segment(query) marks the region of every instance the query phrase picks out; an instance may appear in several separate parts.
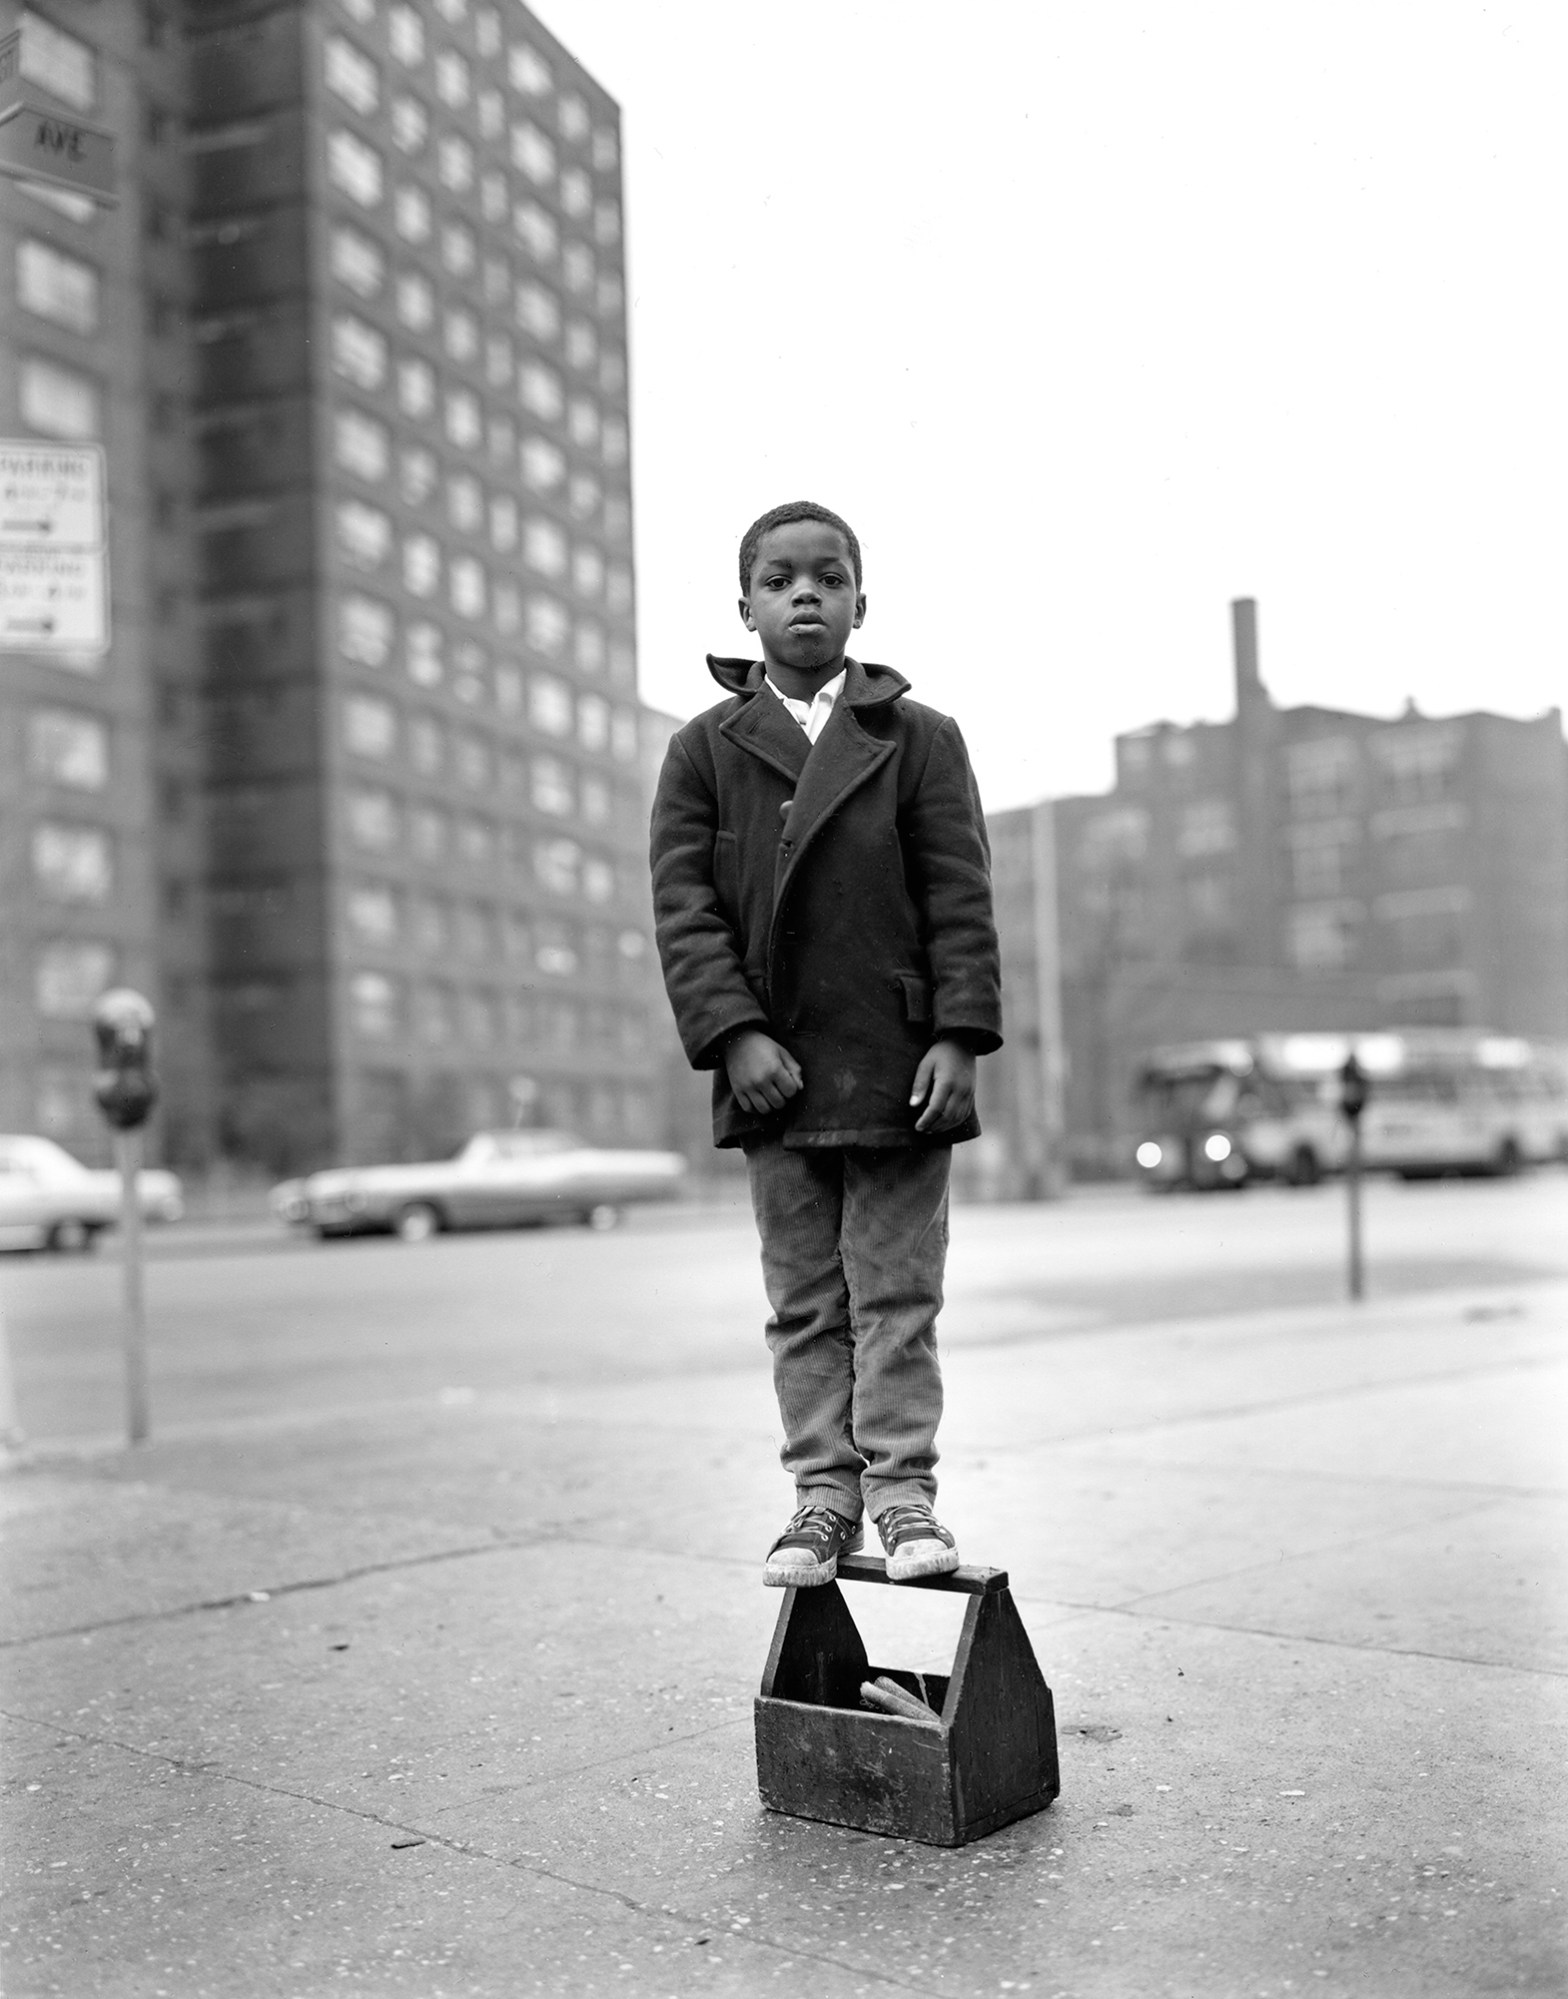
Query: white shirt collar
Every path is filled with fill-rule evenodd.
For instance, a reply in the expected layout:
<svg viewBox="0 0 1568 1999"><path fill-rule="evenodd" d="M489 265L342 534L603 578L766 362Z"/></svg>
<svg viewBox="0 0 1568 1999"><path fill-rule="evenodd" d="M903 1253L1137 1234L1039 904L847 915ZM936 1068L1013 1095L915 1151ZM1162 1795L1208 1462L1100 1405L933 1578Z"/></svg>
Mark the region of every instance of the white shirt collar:
<svg viewBox="0 0 1568 1999"><path fill-rule="evenodd" d="M810 702L788 696L766 675L764 683L804 730L810 742L815 743L831 716L834 705L844 686L847 675L847 667L817 690Z"/></svg>

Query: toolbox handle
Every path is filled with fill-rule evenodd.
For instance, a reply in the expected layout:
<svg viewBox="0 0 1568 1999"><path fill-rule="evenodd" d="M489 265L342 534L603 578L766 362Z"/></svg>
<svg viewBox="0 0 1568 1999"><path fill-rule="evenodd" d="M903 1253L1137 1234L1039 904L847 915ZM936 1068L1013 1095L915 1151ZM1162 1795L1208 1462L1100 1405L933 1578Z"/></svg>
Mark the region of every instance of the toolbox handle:
<svg viewBox="0 0 1568 1999"><path fill-rule="evenodd" d="M983 1596L1005 1591L1009 1585L1008 1571L988 1567L963 1565L948 1573L916 1578L892 1586ZM837 1563L837 1575L840 1580L888 1584L885 1557L853 1553L839 1555Z"/></svg>

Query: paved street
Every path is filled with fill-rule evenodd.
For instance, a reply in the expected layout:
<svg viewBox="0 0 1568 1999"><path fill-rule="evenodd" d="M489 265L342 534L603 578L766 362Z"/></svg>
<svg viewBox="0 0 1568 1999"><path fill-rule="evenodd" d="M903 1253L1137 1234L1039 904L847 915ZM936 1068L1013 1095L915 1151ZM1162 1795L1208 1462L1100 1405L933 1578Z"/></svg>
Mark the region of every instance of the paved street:
<svg viewBox="0 0 1568 1999"><path fill-rule="evenodd" d="M1371 1299L1357 1311L1340 1303L1341 1190L1164 1200L1093 1190L1055 1208L961 1209L951 1267L944 1506L970 1560L1005 1565L1058 1710L1064 1794L1048 1812L951 1852L765 1814L757 1804L750 1713L778 1600L756 1584L759 1554L783 1513L751 1227L742 1209L647 1214L612 1236L562 1231L326 1247L237 1231L161 1235L151 1270L154 1442L121 1449L114 1260L0 1260L30 1454L0 1486L7 1526L4 1607L8 1995L145 1999L591 1995L996 1993L1441 1999L1568 1988L1560 1887L1568 1875L1568 1590L1563 1565L1568 1364L1568 1179L1549 1174L1516 1183L1370 1188ZM948 1599L846 1588L875 1660L946 1670L955 1631Z"/></svg>

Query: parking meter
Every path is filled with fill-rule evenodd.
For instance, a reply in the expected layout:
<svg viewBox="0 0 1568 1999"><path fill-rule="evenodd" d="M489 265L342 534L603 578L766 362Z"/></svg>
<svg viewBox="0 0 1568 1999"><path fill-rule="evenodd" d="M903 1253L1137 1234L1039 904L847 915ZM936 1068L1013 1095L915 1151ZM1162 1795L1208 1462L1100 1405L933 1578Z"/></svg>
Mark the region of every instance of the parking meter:
<svg viewBox="0 0 1568 1999"><path fill-rule="evenodd" d="M157 1085L151 1069L155 1012L147 1000L131 989L119 988L104 994L94 1006L92 1020L97 1046L97 1059L92 1092L107 1121L119 1131L134 1130L145 1122L157 1100Z"/></svg>
<svg viewBox="0 0 1568 1999"><path fill-rule="evenodd" d="M1364 1295L1365 1285L1361 1198L1362 1158L1361 1119L1371 1092L1370 1079L1352 1048L1339 1072L1340 1109L1350 1129L1346 1171L1348 1241L1348 1289L1351 1299L1359 1301Z"/></svg>
<svg viewBox="0 0 1568 1999"><path fill-rule="evenodd" d="M1340 1088L1340 1109L1345 1118L1354 1126L1358 1124L1371 1093L1371 1081L1353 1050L1347 1057L1339 1072Z"/></svg>

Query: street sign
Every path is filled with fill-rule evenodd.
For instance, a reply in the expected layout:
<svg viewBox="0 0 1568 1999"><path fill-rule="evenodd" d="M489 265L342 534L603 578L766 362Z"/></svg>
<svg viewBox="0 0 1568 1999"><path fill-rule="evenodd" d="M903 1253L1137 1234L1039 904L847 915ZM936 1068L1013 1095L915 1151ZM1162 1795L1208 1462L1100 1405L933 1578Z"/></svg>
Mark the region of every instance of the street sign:
<svg viewBox="0 0 1568 1999"><path fill-rule="evenodd" d="M99 547L104 541L103 454L97 446L64 447L0 441L0 546Z"/></svg>
<svg viewBox="0 0 1568 1999"><path fill-rule="evenodd" d="M0 120L20 105L21 67L21 32L19 28L0 40Z"/></svg>
<svg viewBox="0 0 1568 1999"><path fill-rule="evenodd" d="M26 440L0 440L0 651L95 654L105 651L109 643L103 452L99 446L49 446Z"/></svg>
<svg viewBox="0 0 1568 1999"><path fill-rule="evenodd" d="M0 175L39 182L89 197L99 205L115 206L113 138L107 131L17 97L9 85L0 84L4 102L0 107Z"/></svg>

